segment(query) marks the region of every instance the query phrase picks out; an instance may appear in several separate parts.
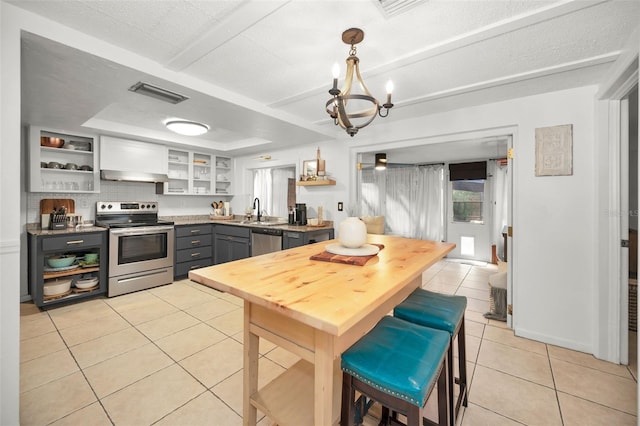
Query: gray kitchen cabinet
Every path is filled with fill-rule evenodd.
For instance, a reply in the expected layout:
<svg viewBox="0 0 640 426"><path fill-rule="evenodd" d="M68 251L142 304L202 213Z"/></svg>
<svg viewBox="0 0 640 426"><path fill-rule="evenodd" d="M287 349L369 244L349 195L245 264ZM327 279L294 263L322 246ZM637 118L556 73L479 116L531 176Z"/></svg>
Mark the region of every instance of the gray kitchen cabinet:
<svg viewBox="0 0 640 426"><path fill-rule="evenodd" d="M48 308L52 306L79 301L93 296L105 294L107 290L107 267L108 263L107 242L107 231L99 231L84 232L72 231L61 231L45 235L30 232L28 236L28 279L30 294L35 305L40 308ZM76 262L68 268L51 268L47 262L48 257L64 255L73 255L81 257L88 253L98 254L98 262L94 265L80 264ZM44 295L44 284L57 280L72 280L72 286L67 293L50 297ZM76 280L82 278L94 278L98 278L97 288L87 289L79 289L74 286Z"/></svg>
<svg viewBox="0 0 640 426"><path fill-rule="evenodd" d="M218 264L250 257L251 251L251 231L249 228L224 225L214 225L214 264Z"/></svg>
<svg viewBox="0 0 640 426"><path fill-rule="evenodd" d="M303 231L283 231L282 248L285 249L292 248L321 241L326 241L334 238L334 228L324 228L319 230L301 232Z"/></svg>
<svg viewBox="0 0 640 426"><path fill-rule="evenodd" d="M196 225L175 226L175 236L176 240L175 245L174 278L181 278L187 276L190 270L212 265L213 261L212 225L208 224L200 224Z"/></svg>

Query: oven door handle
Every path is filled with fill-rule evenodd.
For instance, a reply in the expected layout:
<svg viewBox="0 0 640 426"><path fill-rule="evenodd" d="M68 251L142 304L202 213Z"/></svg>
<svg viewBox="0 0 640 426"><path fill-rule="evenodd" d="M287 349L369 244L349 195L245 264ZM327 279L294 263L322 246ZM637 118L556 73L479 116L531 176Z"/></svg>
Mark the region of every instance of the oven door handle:
<svg viewBox="0 0 640 426"><path fill-rule="evenodd" d="M151 226L147 227L126 228L116 229L110 229L111 234L116 235L140 235L155 234L174 230L174 226Z"/></svg>

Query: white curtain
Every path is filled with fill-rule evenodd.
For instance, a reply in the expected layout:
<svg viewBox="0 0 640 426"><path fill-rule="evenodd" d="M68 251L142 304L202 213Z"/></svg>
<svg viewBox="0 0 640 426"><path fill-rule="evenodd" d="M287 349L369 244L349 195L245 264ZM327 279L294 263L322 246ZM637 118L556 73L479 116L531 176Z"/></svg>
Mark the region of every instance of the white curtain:
<svg viewBox="0 0 640 426"><path fill-rule="evenodd" d="M494 176L494 195L495 205L492 235L493 242L492 243L496 245L498 255L502 260L505 257L503 252L504 248L504 239L502 235L503 229L507 224L508 188L507 173L508 169L506 165L500 165L498 161L495 161Z"/></svg>
<svg viewBox="0 0 640 426"><path fill-rule="evenodd" d="M359 207L354 214L360 216L376 216L385 215L386 211L385 206L386 181L384 172L371 169L361 170L360 189L360 198Z"/></svg>
<svg viewBox="0 0 640 426"><path fill-rule="evenodd" d="M270 215L273 183L272 185L272 174L270 168L264 168L262 169L255 169L253 173L254 177L253 194L254 198L259 198L261 204L260 205L261 210L266 210Z"/></svg>
<svg viewBox="0 0 640 426"><path fill-rule="evenodd" d="M416 238L437 241L443 241L445 237L445 231L444 226L445 222L444 189L444 165L433 165L429 166L418 167L418 181L416 187L416 206L422 206L417 208L413 215L416 225Z"/></svg>
<svg viewBox="0 0 640 426"><path fill-rule="evenodd" d="M272 185L273 189L272 193L271 208L268 212L270 216L287 217L288 213L288 207L287 203L288 199L288 180L295 178L295 168L277 168L272 170Z"/></svg>
<svg viewBox="0 0 640 426"><path fill-rule="evenodd" d="M440 241L444 240L444 165L431 165L429 166L389 167L385 171L367 170L361 171L359 210L359 216L378 215L385 215L385 233L407 237Z"/></svg>

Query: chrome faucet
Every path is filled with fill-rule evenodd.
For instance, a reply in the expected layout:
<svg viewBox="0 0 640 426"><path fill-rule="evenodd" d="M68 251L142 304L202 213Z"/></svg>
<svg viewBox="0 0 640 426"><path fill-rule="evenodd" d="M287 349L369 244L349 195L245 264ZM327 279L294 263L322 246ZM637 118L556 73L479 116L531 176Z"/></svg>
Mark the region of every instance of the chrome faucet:
<svg viewBox="0 0 640 426"><path fill-rule="evenodd" d="M259 198L256 197L253 201L253 209L256 209L257 213L257 221L259 222L261 221L261 217L260 202ZM256 206L256 202L257 204L257 209Z"/></svg>

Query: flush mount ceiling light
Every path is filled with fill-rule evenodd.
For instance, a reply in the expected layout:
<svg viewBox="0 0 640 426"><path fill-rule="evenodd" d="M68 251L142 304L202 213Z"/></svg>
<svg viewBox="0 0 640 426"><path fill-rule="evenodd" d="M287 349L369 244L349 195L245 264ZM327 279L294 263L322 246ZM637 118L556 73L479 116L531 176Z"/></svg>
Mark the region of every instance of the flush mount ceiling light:
<svg viewBox="0 0 640 426"><path fill-rule="evenodd" d="M387 166L387 162L386 153L376 153L375 156L375 166L374 166L376 170L385 170Z"/></svg>
<svg viewBox="0 0 640 426"><path fill-rule="evenodd" d="M359 69L359 60L356 54L356 45L364 39L364 32L357 28L351 28L343 32L342 37L343 42L351 46L349 56L346 60L347 67L344 86L340 91L337 87L339 68L336 63L333 68L333 85L329 92L333 97L326 102L326 110L330 117L334 119L334 123L341 126L352 137L362 128L370 124L376 116L386 117L393 106L391 102L391 93L394 86L390 80L386 85L387 93L387 98L385 103L381 105L370 93L363 82ZM355 76L362 93L351 93Z"/></svg>
<svg viewBox="0 0 640 426"><path fill-rule="evenodd" d="M165 126L170 130L174 132L182 135L191 136L196 136L201 135L209 131L209 127L205 124L197 122L184 120L170 120L165 123Z"/></svg>

